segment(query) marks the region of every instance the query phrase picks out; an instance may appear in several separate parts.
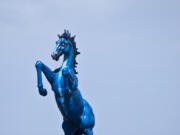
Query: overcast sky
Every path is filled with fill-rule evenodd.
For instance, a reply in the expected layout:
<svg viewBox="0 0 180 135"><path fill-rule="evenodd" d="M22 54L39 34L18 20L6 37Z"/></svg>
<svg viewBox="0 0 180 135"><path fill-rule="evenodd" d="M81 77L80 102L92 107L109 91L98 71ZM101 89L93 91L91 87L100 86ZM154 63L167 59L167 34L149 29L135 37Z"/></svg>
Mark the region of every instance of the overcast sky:
<svg viewBox="0 0 180 135"><path fill-rule="evenodd" d="M94 130L95 135L180 135L180 64L179 60L180 54L180 1L176 0L75 0L0 0L0 50L1 70L0 87L1 91L0 98L0 135L62 135L63 131L61 127L62 117L56 105L53 93L50 86L45 78L43 77L44 87L48 89L48 95L42 98L38 93L36 71L34 65L37 60L41 60L51 68L54 69L61 65L62 58L57 62L53 61L50 56L54 48L58 33L62 33L64 29L68 29L71 33L76 35L76 39L77 45L81 53L77 58L78 64L77 72L78 70L79 88L83 96L87 99L92 106L96 117L96 124Z"/></svg>

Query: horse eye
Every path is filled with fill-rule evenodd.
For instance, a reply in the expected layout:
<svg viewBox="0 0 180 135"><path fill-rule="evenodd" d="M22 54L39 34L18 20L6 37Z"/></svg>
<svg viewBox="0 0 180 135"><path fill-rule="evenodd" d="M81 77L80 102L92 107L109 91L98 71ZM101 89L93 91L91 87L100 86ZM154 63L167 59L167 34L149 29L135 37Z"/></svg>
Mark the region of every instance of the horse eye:
<svg viewBox="0 0 180 135"><path fill-rule="evenodd" d="M66 44L63 42L60 44L64 46Z"/></svg>

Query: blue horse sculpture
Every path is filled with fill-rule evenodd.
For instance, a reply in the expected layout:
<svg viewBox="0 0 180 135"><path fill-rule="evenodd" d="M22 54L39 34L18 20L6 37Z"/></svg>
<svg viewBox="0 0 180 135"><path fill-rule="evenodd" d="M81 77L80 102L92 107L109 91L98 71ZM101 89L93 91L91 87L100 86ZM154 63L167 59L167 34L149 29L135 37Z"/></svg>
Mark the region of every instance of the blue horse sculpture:
<svg viewBox="0 0 180 135"><path fill-rule="evenodd" d="M63 120L62 127L64 131L65 135L93 135L93 131L92 130L94 126L95 122L95 118L91 107L86 100L82 98L81 94L78 88L78 82L77 75L76 77L77 72L75 68L77 64L76 60L76 56L81 53L79 53L74 40L75 36L71 36L71 35L68 30L64 30L64 32L62 35L58 35L59 39L56 43L55 49L51 55L54 60L58 61L59 57L63 55L64 55L64 58L62 66L53 71L40 61L37 61L35 65L37 70L38 83L38 87L40 95L45 96L47 95L47 90L43 88L42 79L42 75L41 73L43 72L45 76L51 85L53 91L54 91L57 104L58 107L63 116Z"/></svg>

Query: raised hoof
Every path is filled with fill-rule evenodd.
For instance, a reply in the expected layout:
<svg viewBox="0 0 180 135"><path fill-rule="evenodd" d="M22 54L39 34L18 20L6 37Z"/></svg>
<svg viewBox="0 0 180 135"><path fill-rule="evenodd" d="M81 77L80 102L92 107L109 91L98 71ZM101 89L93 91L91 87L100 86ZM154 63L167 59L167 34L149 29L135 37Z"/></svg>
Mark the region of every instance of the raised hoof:
<svg viewBox="0 0 180 135"><path fill-rule="evenodd" d="M39 91L40 95L45 96L47 95L47 90L43 88L39 88Z"/></svg>

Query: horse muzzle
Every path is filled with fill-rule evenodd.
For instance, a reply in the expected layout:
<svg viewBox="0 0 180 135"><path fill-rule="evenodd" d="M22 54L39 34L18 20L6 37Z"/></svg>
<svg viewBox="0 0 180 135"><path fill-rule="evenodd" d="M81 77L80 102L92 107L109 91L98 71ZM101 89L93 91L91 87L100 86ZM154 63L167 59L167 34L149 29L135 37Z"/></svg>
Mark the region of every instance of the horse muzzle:
<svg viewBox="0 0 180 135"><path fill-rule="evenodd" d="M54 51L51 55L52 59L58 61L60 56L63 54L61 53L54 53Z"/></svg>

